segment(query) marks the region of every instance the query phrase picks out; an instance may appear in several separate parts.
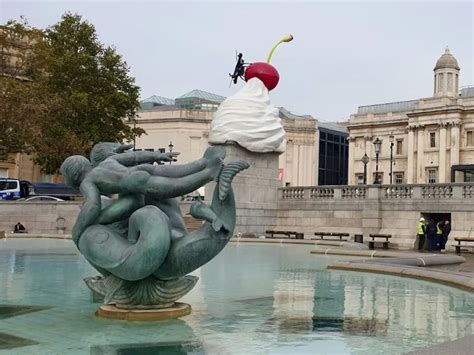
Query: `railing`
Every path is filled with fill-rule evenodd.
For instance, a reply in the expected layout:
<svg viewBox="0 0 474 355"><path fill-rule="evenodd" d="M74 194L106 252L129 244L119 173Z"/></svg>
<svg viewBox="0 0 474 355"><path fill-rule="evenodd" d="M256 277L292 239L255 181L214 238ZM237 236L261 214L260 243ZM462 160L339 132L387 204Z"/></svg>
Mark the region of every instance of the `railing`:
<svg viewBox="0 0 474 355"><path fill-rule="evenodd" d="M413 189L411 186L401 185L394 185L396 186L391 186L385 189L385 198L388 199L407 199L412 198L413 193Z"/></svg>
<svg viewBox="0 0 474 355"><path fill-rule="evenodd" d="M428 199L447 198L452 198L453 194L453 187L450 185L430 185L426 186L421 186L422 191L421 192L422 198Z"/></svg>
<svg viewBox="0 0 474 355"><path fill-rule="evenodd" d="M279 191L280 200L337 200L341 199L348 200L358 200L371 199L392 200L397 199L410 200L430 200L463 199L474 199L474 183L450 183L446 184L388 185L369 185L347 186L343 185L331 186L289 187L280 188Z"/></svg>
<svg viewBox="0 0 474 355"><path fill-rule="evenodd" d="M310 188L310 199L330 199L334 198L334 188L328 187L312 187L314 188Z"/></svg>
<svg viewBox="0 0 474 355"><path fill-rule="evenodd" d="M341 196L344 199L366 199L367 187L362 187L348 186L346 187L342 187Z"/></svg>

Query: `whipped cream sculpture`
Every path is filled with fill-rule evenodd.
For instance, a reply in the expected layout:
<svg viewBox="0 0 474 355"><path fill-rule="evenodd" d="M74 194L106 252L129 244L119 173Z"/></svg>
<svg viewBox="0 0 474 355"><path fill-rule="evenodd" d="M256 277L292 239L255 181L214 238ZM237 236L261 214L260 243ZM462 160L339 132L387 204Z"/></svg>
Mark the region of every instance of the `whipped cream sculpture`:
<svg viewBox="0 0 474 355"><path fill-rule="evenodd" d="M260 153L276 152L281 153L285 151L286 147L285 133L279 115L279 110L270 103L269 92L277 86L279 79L278 71L269 63L277 46L285 42L289 42L294 38L289 34L274 45L267 59L267 63L258 62L247 66L242 59L242 54L239 54L237 66L232 76L235 84L239 76L247 82L239 92L223 101L214 115L209 134L209 144L224 144L228 142L233 142L250 151Z"/></svg>

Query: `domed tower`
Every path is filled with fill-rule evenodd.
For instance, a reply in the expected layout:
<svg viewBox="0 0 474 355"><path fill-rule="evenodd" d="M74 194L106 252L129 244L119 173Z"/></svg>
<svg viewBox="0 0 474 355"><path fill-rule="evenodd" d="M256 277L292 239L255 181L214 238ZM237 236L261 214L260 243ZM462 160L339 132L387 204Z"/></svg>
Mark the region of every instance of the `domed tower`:
<svg viewBox="0 0 474 355"><path fill-rule="evenodd" d="M458 96L458 90L459 76L460 68L457 61L455 57L450 53L449 48L446 48L445 52L437 61L434 70L434 96Z"/></svg>

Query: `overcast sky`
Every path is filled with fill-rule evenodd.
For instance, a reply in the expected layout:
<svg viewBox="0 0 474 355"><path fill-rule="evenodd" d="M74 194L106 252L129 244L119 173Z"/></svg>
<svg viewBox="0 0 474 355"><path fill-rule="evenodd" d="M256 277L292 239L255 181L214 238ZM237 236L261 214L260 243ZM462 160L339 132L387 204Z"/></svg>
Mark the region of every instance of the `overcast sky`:
<svg viewBox="0 0 474 355"><path fill-rule="evenodd" d="M236 92L242 83L230 87L228 73L234 70L236 50L243 52L247 62L265 61L271 46L287 33L293 34L295 41L280 46L273 56L272 64L278 68L281 78L278 87L270 93L273 105L282 106L296 113L310 114L323 121L338 121L346 119L361 105L407 100L431 96L433 88L433 66L447 45L461 66L460 85L474 85L473 61L474 47L474 7L472 1L454 2L401 2L318 1L306 2L231 2L93 1L17 1L0 0L1 23L24 14L32 26L44 28L55 23L65 11L77 12L94 25L101 41L108 45L114 45L127 62L144 99L154 94L174 98L194 89L199 89L226 96Z"/></svg>

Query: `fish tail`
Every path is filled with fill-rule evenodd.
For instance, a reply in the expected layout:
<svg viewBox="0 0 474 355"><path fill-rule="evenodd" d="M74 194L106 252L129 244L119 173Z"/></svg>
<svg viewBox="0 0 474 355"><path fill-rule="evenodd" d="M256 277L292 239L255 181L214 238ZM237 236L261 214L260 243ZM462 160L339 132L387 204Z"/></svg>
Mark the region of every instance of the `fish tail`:
<svg viewBox="0 0 474 355"><path fill-rule="evenodd" d="M230 189L233 178L241 171L249 168L249 164L242 160L237 160L239 161L232 162L224 165L218 177L219 200L223 201L227 196Z"/></svg>

